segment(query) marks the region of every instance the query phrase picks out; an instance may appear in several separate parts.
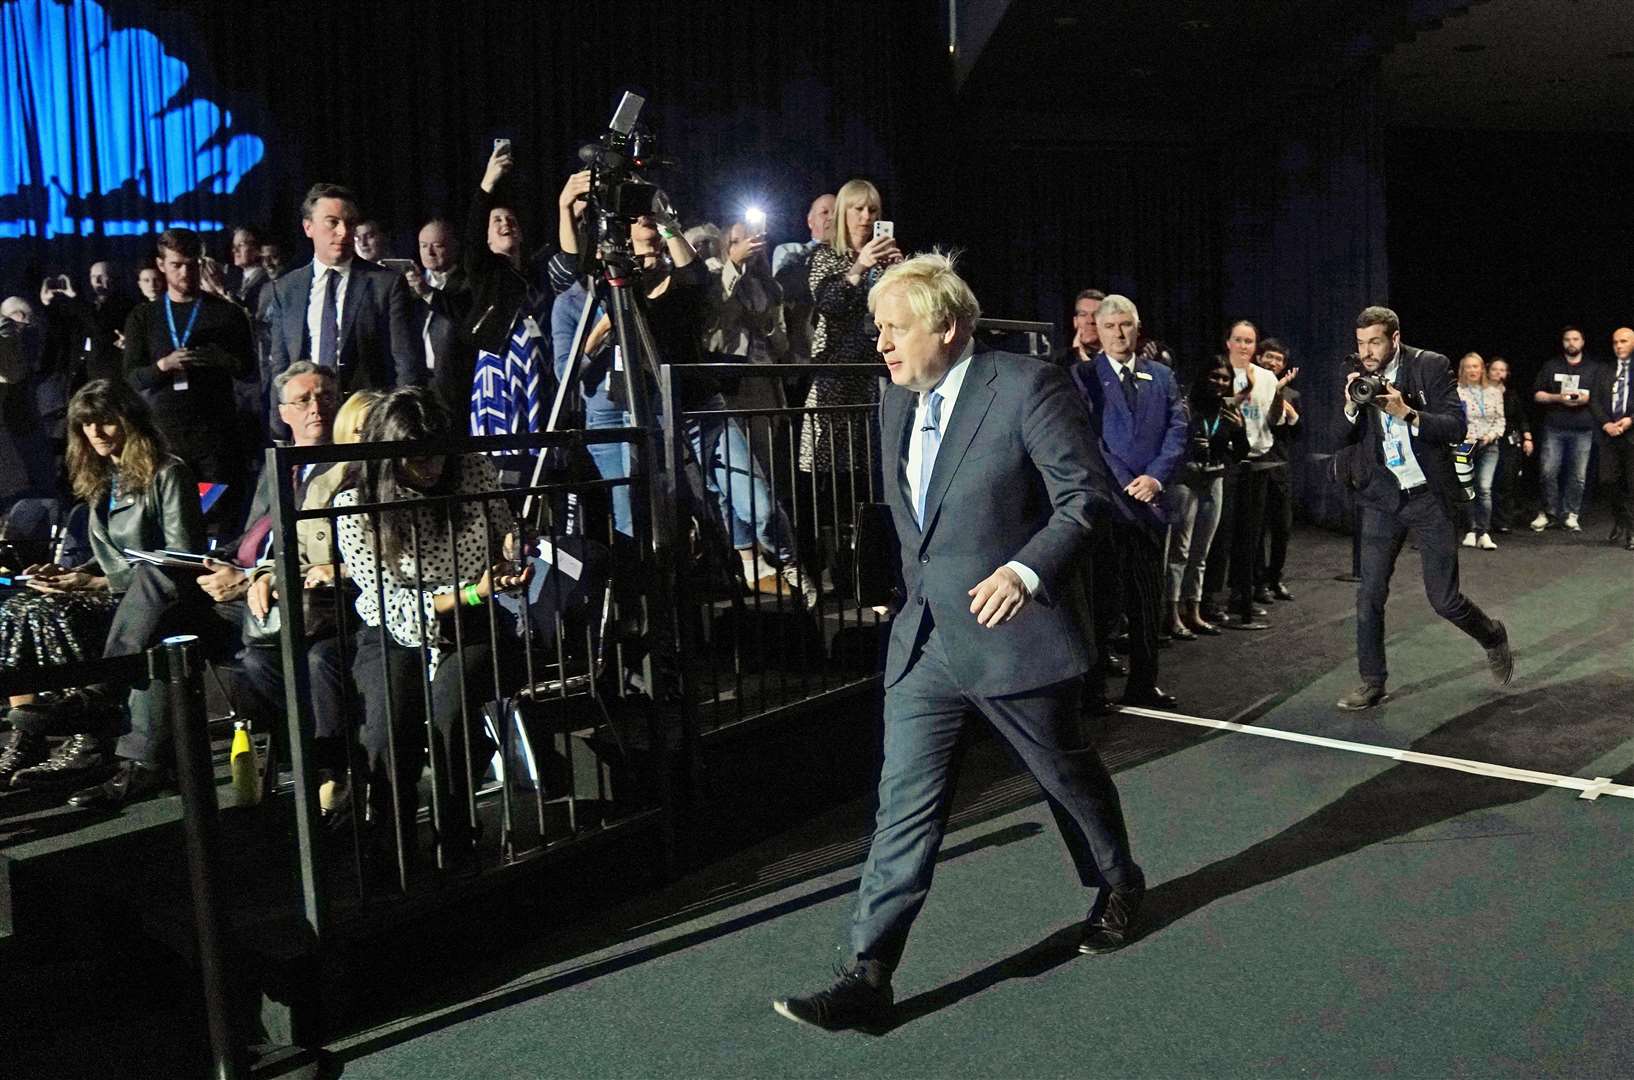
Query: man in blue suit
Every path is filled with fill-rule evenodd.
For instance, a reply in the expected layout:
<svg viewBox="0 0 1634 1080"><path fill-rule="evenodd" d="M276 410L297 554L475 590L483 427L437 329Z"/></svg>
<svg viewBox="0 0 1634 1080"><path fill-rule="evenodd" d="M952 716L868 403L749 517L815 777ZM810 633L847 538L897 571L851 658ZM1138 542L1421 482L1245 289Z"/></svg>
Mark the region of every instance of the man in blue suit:
<svg viewBox="0 0 1634 1080"><path fill-rule="evenodd" d="M265 386L297 359L307 359L335 371L341 393L424 383L426 368L412 328L410 295L401 274L355 256L353 244L358 215L356 197L344 186L321 183L310 188L302 205L303 229L313 244L314 259L306 266L283 275L275 281L267 316L270 335Z"/></svg>
<svg viewBox="0 0 1634 1080"><path fill-rule="evenodd" d="M963 724L972 712L981 714L1012 746L1044 790L1083 885L1094 891L1079 950L1099 954L1126 945L1144 890L1144 877L1131 855L1117 790L1078 719L1083 676L1089 664L1080 573L1095 505L1110 499L1106 472L1067 376L1040 360L994 352L974 353L972 335L980 305L946 256L917 255L887 271L868 294L890 383L879 407L886 458L884 492L896 527L904 603L892 626L885 669L884 748L876 826L853 917L850 962L833 987L773 1001L777 1013L821 1028L876 1027L888 1022L893 1002L891 979L930 884L951 797Z"/></svg>
<svg viewBox="0 0 1634 1080"><path fill-rule="evenodd" d="M1184 458L1187 422L1174 374L1166 365L1136 357L1139 312L1128 298L1114 294L1102 300L1095 315L1102 350L1092 363L1078 364L1072 371L1073 380L1089 409L1091 428L1118 488L1103 528L1097 530L1091 566L1098 647L1104 650L1113 630L1112 620L1120 609L1128 616L1131 646L1130 671L1122 703L1168 709L1176 700L1158 687L1158 630L1162 599L1162 568L1167 520L1160 494ZM1104 668L1098 668L1089 690L1092 706L1099 691L1104 694Z"/></svg>

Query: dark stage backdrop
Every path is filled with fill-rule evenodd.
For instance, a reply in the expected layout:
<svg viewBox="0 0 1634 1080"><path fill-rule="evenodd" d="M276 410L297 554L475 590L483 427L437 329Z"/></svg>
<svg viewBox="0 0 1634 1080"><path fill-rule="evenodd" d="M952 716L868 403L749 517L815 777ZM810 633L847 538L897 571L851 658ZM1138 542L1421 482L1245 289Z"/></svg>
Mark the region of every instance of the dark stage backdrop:
<svg viewBox="0 0 1634 1080"><path fill-rule="evenodd" d="M305 261L298 225L299 196L316 179L347 183L358 189L365 213L386 223L397 255L410 256L416 227L434 213L461 219L495 137L510 137L518 157L517 202L534 239L553 235L555 194L581 143L601 133L623 88L643 93L664 154L680 162L662 181L689 220L731 213L752 199L768 210L775 238L802 238L809 199L853 176L869 176L904 212L925 192L910 180L911 163L950 101L951 74L934 0L735 3L533 2L287 2L243 4L71 0L71 7L105 13L115 28L151 32L170 63L184 65L185 81L171 104L205 100L232 112L234 129L265 140L266 154L226 195L201 189L172 206L147 208L150 221L196 219L200 205L220 222L259 221L288 246L291 266ZM50 267L82 272L90 259L106 253L134 257L147 242L108 236L93 226L90 237L0 239L0 283L10 292ZM54 7L48 0L12 0L14 5Z"/></svg>
<svg viewBox="0 0 1634 1080"><path fill-rule="evenodd" d="M1611 331L1634 322L1634 268L1629 238L1634 235L1634 201L1628 197L1627 164L1634 156L1634 135L1399 130L1390 132L1388 145L1391 272L1407 338L1456 358L1469 350L1509 357L1527 384L1543 360L1558 352L1558 331L1568 323L1582 326L1591 356L1608 357Z"/></svg>

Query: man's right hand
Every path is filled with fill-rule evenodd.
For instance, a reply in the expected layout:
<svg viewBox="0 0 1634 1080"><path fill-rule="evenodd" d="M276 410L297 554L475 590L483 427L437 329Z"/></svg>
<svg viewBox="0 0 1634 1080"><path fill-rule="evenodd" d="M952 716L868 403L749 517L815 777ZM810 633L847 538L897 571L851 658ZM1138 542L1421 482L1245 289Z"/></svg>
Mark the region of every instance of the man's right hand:
<svg viewBox="0 0 1634 1080"><path fill-rule="evenodd" d="M409 270L402 273L407 289L420 300L427 300L433 292L432 288L419 271L415 270Z"/></svg>
<svg viewBox="0 0 1634 1080"><path fill-rule="evenodd" d="M183 370L193 360L193 351L186 348L177 349L158 360L156 365L160 371L171 373Z"/></svg>
<svg viewBox="0 0 1634 1080"><path fill-rule="evenodd" d="M1618 421L1608 421L1602 425L1602 429L1607 436L1615 438L1621 435L1624 430Z"/></svg>

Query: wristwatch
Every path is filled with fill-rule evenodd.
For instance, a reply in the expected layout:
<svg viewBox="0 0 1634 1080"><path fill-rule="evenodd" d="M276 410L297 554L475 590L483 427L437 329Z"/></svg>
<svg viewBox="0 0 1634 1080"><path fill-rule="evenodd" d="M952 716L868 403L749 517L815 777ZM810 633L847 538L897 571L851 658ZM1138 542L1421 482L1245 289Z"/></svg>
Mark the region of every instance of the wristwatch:
<svg viewBox="0 0 1634 1080"><path fill-rule="evenodd" d="M1404 418L1404 422L1410 427L1418 426L1419 418L1419 413L1415 410L1409 409Z"/></svg>

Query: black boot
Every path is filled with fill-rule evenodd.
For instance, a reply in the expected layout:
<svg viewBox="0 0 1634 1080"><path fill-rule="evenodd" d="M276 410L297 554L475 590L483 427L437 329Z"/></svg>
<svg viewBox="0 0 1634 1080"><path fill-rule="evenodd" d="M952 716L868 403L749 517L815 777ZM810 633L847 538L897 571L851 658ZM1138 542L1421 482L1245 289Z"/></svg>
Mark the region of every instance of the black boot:
<svg viewBox="0 0 1634 1080"><path fill-rule="evenodd" d="M82 809L116 811L127 805L158 796L169 787L170 778L164 769L132 760L120 760L113 776L104 782L87 787L70 796L68 803Z"/></svg>
<svg viewBox="0 0 1634 1080"><path fill-rule="evenodd" d="M0 753L0 792L10 788L14 776L19 772L46 761L48 748L46 737L32 731L14 728L7 736Z"/></svg>
<svg viewBox="0 0 1634 1080"><path fill-rule="evenodd" d="M81 786L88 783L100 783L113 769L104 740L92 734L79 733L71 736L44 762L18 771L11 780L12 788L46 790Z"/></svg>

